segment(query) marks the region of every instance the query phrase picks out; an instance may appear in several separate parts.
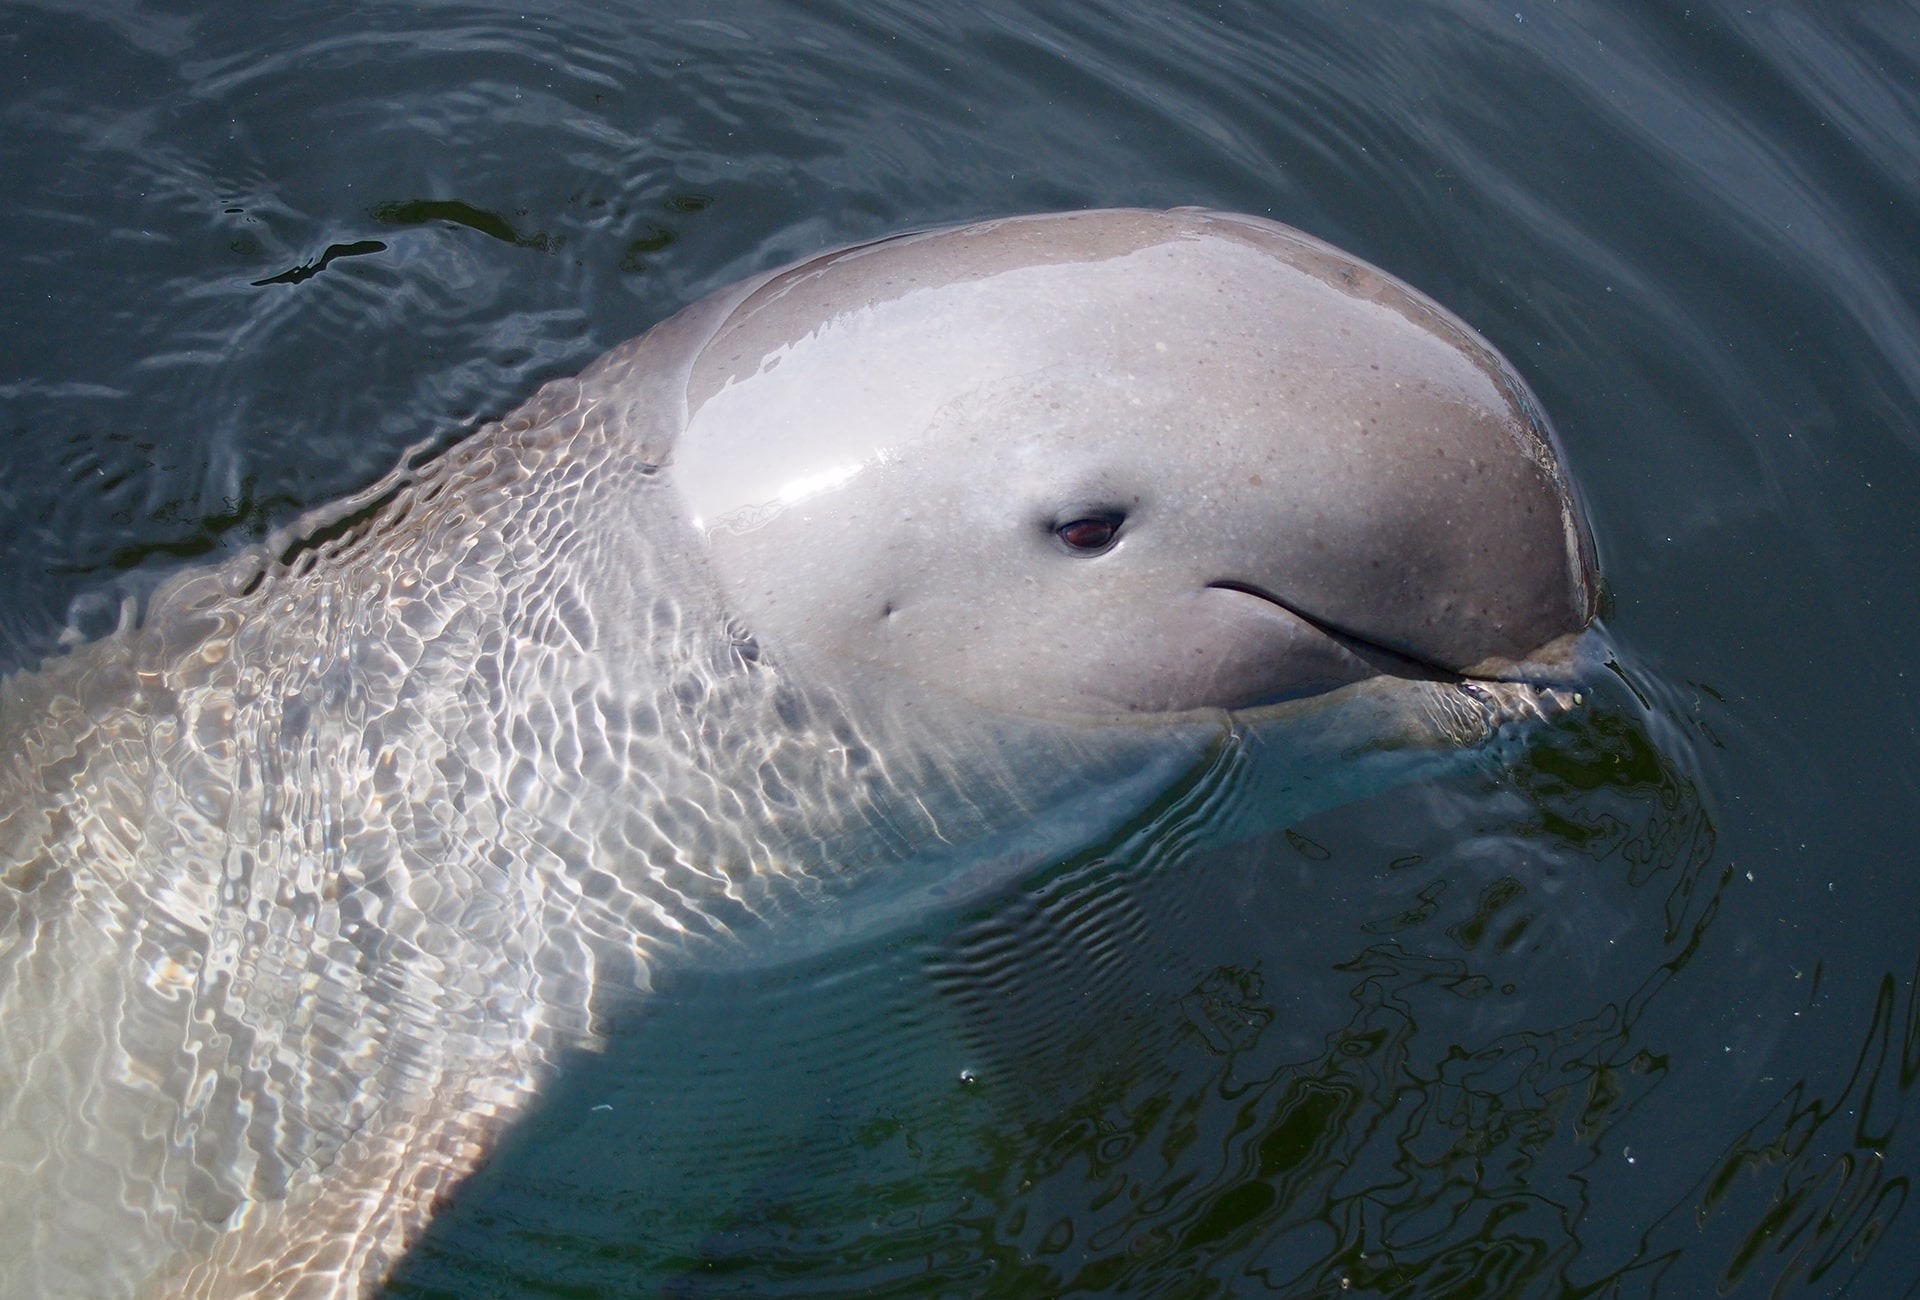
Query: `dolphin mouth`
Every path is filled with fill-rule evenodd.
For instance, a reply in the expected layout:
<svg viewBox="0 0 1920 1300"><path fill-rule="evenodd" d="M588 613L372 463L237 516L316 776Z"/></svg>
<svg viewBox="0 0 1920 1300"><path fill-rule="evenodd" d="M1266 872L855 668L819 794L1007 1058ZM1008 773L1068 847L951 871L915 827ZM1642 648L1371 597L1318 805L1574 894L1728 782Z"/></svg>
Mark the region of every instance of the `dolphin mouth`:
<svg viewBox="0 0 1920 1300"><path fill-rule="evenodd" d="M1462 671L1372 639L1310 613L1262 587L1238 580L1219 580L1207 584L1208 589L1230 591L1250 596L1275 606L1316 631L1382 675L1445 682L1461 682L1479 674Z"/></svg>
<svg viewBox="0 0 1920 1300"><path fill-rule="evenodd" d="M1557 636L1517 658L1493 656L1459 669L1372 639L1312 614L1260 586L1237 580L1222 580L1207 584L1208 588L1240 593L1269 603L1313 629L1382 676L1457 687L1468 696L1508 709L1551 716L1577 704L1593 680L1594 672L1607 653L1591 622Z"/></svg>
<svg viewBox="0 0 1920 1300"><path fill-rule="evenodd" d="M1360 708L1379 707L1379 690L1394 681L1427 685L1411 717L1399 717L1399 725L1410 726L1413 744L1438 743L1464 749L1485 742L1506 726L1551 722L1583 706L1599 665L1610 658L1603 635L1592 622L1556 637L1518 658L1488 657L1461 670L1382 643L1304 611L1262 587L1233 579L1207 583L1208 588L1240 593L1271 604L1323 636L1351 656L1373 668L1376 674L1319 696L1290 697L1229 712L1251 721L1272 709L1285 711L1345 697L1376 702Z"/></svg>

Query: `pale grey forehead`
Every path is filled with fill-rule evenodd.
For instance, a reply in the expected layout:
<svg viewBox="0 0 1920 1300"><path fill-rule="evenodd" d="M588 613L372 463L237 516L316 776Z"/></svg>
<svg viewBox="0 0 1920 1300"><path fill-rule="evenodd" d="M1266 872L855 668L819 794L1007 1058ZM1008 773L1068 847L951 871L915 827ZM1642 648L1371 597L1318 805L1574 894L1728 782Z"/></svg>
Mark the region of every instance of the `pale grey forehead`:
<svg viewBox="0 0 1920 1300"><path fill-rule="evenodd" d="M986 281L1044 268L1065 268L1062 275L1036 277L1063 286L1082 301L1138 301L1148 293L1171 305L1184 287L1194 298L1214 300L1207 321L1230 328L1233 314L1266 297L1261 317L1299 320L1305 309L1332 304L1331 291L1355 308L1354 316L1383 322L1381 313L1358 310L1364 302L1401 317L1435 342L1460 351L1503 388L1512 380L1501 361L1470 328L1418 291L1329 245L1276 223L1192 209L1163 212L1123 209L1012 218L888 239L816 257L777 274L735 306L702 349L687 380L687 406L695 409L723 386L757 370L763 358L780 352L839 318L914 295ZM1154 247L1172 255L1162 263L1178 267L1151 287L1133 270L1117 270L1113 263L1141 264L1133 255Z"/></svg>
<svg viewBox="0 0 1920 1300"><path fill-rule="evenodd" d="M1022 385L1071 401L1130 401L1144 408L1186 407L1200 426L1258 408L1268 420L1310 410L1322 421L1331 410L1368 403L1389 387L1433 410L1495 414L1530 460L1544 455L1518 396L1524 390L1477 336L1437 306L1390 277L1285 227L1202 213L1121 211L1015 219L887 241L819 258L777 275L733 308L694 361L686 388L688 418L675 454L677 480L696 516L764 504L826 486L956 421L942 418L980 394Z"/></svg>

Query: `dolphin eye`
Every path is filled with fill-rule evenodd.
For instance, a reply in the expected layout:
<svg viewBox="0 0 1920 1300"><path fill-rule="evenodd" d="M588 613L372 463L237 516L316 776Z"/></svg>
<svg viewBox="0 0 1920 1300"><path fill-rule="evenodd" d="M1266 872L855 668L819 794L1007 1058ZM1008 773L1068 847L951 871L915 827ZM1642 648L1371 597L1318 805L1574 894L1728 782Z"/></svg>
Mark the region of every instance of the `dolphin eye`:
<svg viewBox="0 0 1920 1300"><path fill-rule="evenodd" d="M1121 518L1112 516L1095 516L1072 520L1055 527L1054 533L1069 551L1079 554L1090 554L1105 550L1112 542L1120 526Z"/></svg>

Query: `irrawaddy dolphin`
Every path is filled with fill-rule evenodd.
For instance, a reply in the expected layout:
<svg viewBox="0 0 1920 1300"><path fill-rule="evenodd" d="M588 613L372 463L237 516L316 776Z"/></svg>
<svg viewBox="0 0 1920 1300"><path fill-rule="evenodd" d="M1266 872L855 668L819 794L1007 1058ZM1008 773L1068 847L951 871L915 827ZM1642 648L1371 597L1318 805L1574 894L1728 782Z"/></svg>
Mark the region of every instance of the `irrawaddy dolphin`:
<svg viewBox="0 0 1920 1300"><path fill-rule="evenodd" d="M1596 600L1590 543L1541 416L1521 380L1474 331L1403 283L1295 230L1258 218L1183 210L1089 212L1002 220L866 243L760 276L694 305L437 456L416 456L359 497L314 513L228 563L175 576L114 634L3 682L0 738L0 1296L335 1296L367 1293L568 1052L594 1048L608 998L642 989L669 963L828 943L1074 852L1204 770L1242 763L1265 816L1283 821L1567 703L1552 682Z"/></svg>

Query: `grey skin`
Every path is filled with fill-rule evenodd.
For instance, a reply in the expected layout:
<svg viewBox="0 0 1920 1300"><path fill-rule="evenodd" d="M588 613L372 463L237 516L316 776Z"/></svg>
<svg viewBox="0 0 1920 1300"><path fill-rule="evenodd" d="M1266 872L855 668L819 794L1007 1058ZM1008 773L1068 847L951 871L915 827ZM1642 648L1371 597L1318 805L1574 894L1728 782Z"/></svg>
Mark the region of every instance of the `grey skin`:
<svg viewBox="0 0 1920 1300"><path fill-rule="evenodd" d="M882 241L810 259L704 300L465 440L218 567L181 574L118 633L2 684L0 737L0 1295L338 1296L366 1293L567 1052L595 1048L607 1007L677 960L758 960L845 940L1028 870L1111 832L1172 788L1217 781L1261 818L1284 821L1567 704L1542 682L1592 615L1595 584L1584 531L1541 420L1518 377L1468 327L1402 283L1296 231L1259 219L1180 209L1018 218Z"/></svg>

